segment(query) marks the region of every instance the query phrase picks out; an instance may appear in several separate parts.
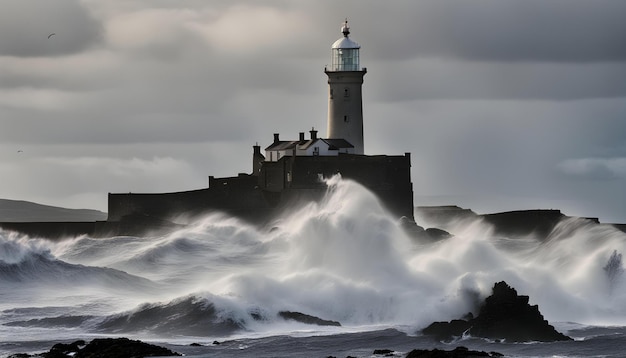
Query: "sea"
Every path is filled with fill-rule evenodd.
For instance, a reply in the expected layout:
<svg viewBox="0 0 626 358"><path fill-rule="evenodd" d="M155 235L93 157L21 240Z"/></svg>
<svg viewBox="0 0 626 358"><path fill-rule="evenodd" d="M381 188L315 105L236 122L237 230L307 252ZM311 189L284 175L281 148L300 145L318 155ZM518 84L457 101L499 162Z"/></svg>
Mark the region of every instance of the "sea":
<svg viewBox="0 0 626 358"><path fill-rule="evenodd" d="M387 348L389 356L401 357L414 349L453 349L459 346L487 352L499 352L508 357L626 357L626 291L621 254L626 251L626 234L608 225L600 225L584 218L566 218L546 237L499 237L491 226L478 219L458 219L436 224L452 235L438 240L409 234L398 219L386 212L374 195L355 182L339 178L328 181L328 191L323 201L296 206L264 228L259 228L232 217L217 213L189 221L184 229L164 235L93 238L86 236L54 241L0 230L0 358L17 353L38 353L47 351L56 343L107 337L125 337L163 346L190 357L381 357L373 351ZM517 343L464 336L443 343L420 333L429 323L460 318L470 312L477 313L481 302L489 295L495 282L505 281L521 295L528 295L549 323L574 340L554 343ZM320 319L339 322L340 326L311 325L283 318L279 312L297 312ZM427 228L435 224L416 218L417 224Z"/></svg>

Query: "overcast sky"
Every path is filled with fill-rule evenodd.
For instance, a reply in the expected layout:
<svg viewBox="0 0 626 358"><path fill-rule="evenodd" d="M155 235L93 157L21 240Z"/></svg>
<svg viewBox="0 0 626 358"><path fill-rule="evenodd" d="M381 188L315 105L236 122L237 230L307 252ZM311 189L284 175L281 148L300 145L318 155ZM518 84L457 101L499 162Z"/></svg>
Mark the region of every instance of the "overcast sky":
<svg viewBox="0 0 626 358"><path fill-rule="evenodd" d="M457 0L403 1L333 0L217 1L197 0L0 0L0 198L25 200L72 208L107 209L107 192L166 192L206 188L209 175L226 176L252 172L252 145L269 146L275 131L284 139L296 139L299 132L315 127L325 136L327 109L327 79L323 71L330 60L330 45L340 37L341 22L348 17L352 39L361 45L361 64L368 69L364 85L365 154L412 154L412 175L416 205L456 204L481 213L520 209L559 208L567 215L599 217L603 222L626 222L626 1L580 0Z"/></svg>

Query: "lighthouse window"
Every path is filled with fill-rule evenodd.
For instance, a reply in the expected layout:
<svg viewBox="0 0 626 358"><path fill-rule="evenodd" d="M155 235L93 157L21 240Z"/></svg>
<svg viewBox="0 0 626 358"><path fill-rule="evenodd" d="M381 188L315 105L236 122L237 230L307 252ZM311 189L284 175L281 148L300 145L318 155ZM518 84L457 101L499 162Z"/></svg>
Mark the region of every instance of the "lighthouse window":
<svg viewBox="0 0 626 358"><path fill-rule="evenodd" d="M344 97L349 97L349 90L350 89L346 88L344 90Z"/></svg>
<svg viewBox="0 0 626 358"><path fill-rule="evenodd" d="M349 122L349 119L347 115L344 115L344 122L347 123Z"/></svg>

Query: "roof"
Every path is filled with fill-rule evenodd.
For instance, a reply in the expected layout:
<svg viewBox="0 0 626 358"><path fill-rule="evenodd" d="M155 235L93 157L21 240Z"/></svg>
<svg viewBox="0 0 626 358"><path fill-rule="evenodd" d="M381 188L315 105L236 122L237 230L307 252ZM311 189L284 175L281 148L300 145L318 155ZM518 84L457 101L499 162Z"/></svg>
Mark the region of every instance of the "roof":
<svg viewBox="0 0 626 358"><path fill-rule="evenodd" d="M267 151L277 151L298 149L301 150L305 150L307 149L319 141L321 141L327 144L330 150L338 150L344 148L354 148L354 146L345 139L330 139L318 138L314 140L296 141L279 141L270 145L264 149Z"/></svg>
<svg viewBox="0 0 626 358"><path fill-rule="evenodd" d="M296 145L300 143L300 141L279 141L273 143L264 149L267 150L265 151L270 150L274 151L283 150L294 149Z"/></svg>
<svg viewBox="0 0 626 358"><path fill-rule="evenodd" d="M329 149L354 148L354 147L351 143L344 139L321 139L324 141L329 144Z"/></svg>

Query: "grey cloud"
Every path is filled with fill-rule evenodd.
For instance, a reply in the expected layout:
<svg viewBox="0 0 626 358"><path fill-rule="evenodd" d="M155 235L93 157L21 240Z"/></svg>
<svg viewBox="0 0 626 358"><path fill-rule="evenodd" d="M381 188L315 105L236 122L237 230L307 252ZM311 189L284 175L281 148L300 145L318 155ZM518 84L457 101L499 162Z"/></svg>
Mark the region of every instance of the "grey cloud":
<svg viewBox="0 0 626 358"><path fill-rule="evenodd" d="M370 134L369 148L381 148L377 152L413 152L415 175L414 179L416 194L420 189L433 193L467 192L496 195L500 194L535 197L541 193L558 197L574 197L581 195L575 191L592 190L594 183L589 182L576 189L564 185L564 177L558 165L567 159L595 155L605 155L609 157L625 157L623 135L626 131L626 125L619 116L606 117L605 111L618 111L623 105L620 99L587 102L583 101L561 102L537 101L418 101L403 104L400 110L393 111L394 104L389 104L367 111L366 131Z"/></svg>
<svg viewBox="0 0 626 358"><path fill-rule="evenodd" d="M314 127L326 132L327 86L323 68L330 60L330 44L339 37L340 22L348 16L354 39L362 45L362 64L368 68L364 86L365 141L367 154L412 154L414 190L417 196L473 197L472 202L434 202L430 204L470 204L477 210L535 208L562 200L575 202L568 214L624 218L622 177L602 181L588 175L595 170L610 174L609 166L599 162L582 174L573 174L583 158L626 158L626 100L626 71L622 23L615 18L624 13L622 2L542 1L393 1L319 1L297 0L265 2L251 1L208 2L203 0L135 0L122 2L80 1L94 18L83 24L87 33L104 28L103 40L93 37L65 55L40 53L42 49L32 48L20 57L0 43L0 48L0 139L0 169L5 168L0 196L27 200L45 196L60 204L73 193L187 190L206 185L206 175L226 176L249 171L251 144L269 144L273 132L280 132L282 138L297 138L297 133ZM85 170L79 157L113 168L124 168L138 158L134 179L101 171L82 179ZM153 162L179 172L165 175L144 165ZM39 159L20 165L17 148ZM11 30L27 39L22 25L12 22ZM40 158L63 158L63 171L49 161ZM58 6L79 6L66 0ZM151 158L172 158L171 162ZM237 35L226 40L223 34Z"/></svg>
<svg viewBox="0 0 626 358"><path fill-rule="evenodd" d="M538 62L601 62L626 61L626 23L623 19L626 9L626 3L621 1L603 0L592 1L580 0L493 0L473 1L455 0L451 1L427 0L418 2L412 1L393 2L393 5L402 7L402 12L386 11L387 3L373 4L369 7L355 8L361 21L381 26L370 26L358 35L369 40L377 38L377 47L369 50L376 58L406 59L417 56L458 58L468 60L514 62L525 61ZM401 49L397 44L405 44Z"/></svg>
<svg viewBox="0 0 626 358"><path fill-rule="evenodd" d="M80 52L97 44L102 38L102 26L77 0L36 0L22 1L2 0L0 16L0 33L2 33L2 40L0 44L0 56L32 57L65 55ZM52 33L56 34L48 39L48 36Z"/></svg>
<svg viewBox="0 0 626 358"><path fill-rule="evenodd" d="M568 159L558 164L558 167L563 173L577 177L581 177L593 179L600 179L604 180L621 178L622 179L626 179L626 158L581 158L577 159Z"/></svg>
<svg viewBox="0 0 626 358"><path fill-rule="evenodd" d="M382 61L377 63L366 79L374 78L380 85L375 88L368 89L381 99L387 101L403 101L417 99L529 99L570 100L596 98L626 97L626 63L571 64L559 65L555 63L535 62L531 63L487 62L462 62L431 59L432 60L418 60L387 64Z"/></svg>
<svg viewBox="0 0 626 358"><path fill-rule="evenodd" d="M252 129L255 124L248 118L239 118L227 113L213 113L209 112L200 114L175 112L125 111L118 115L112 110L108 112L94 113L87 111L76 111L69 115L65 112L57 113L33 112L21 113L3 121L8 129L1 132L0 137L4 143L50 143L80 143L84 144L105 143L138 143L157 142L166 143L189 142L200 142L208 140L233 140L241 138L242 134Z"/></svg>

